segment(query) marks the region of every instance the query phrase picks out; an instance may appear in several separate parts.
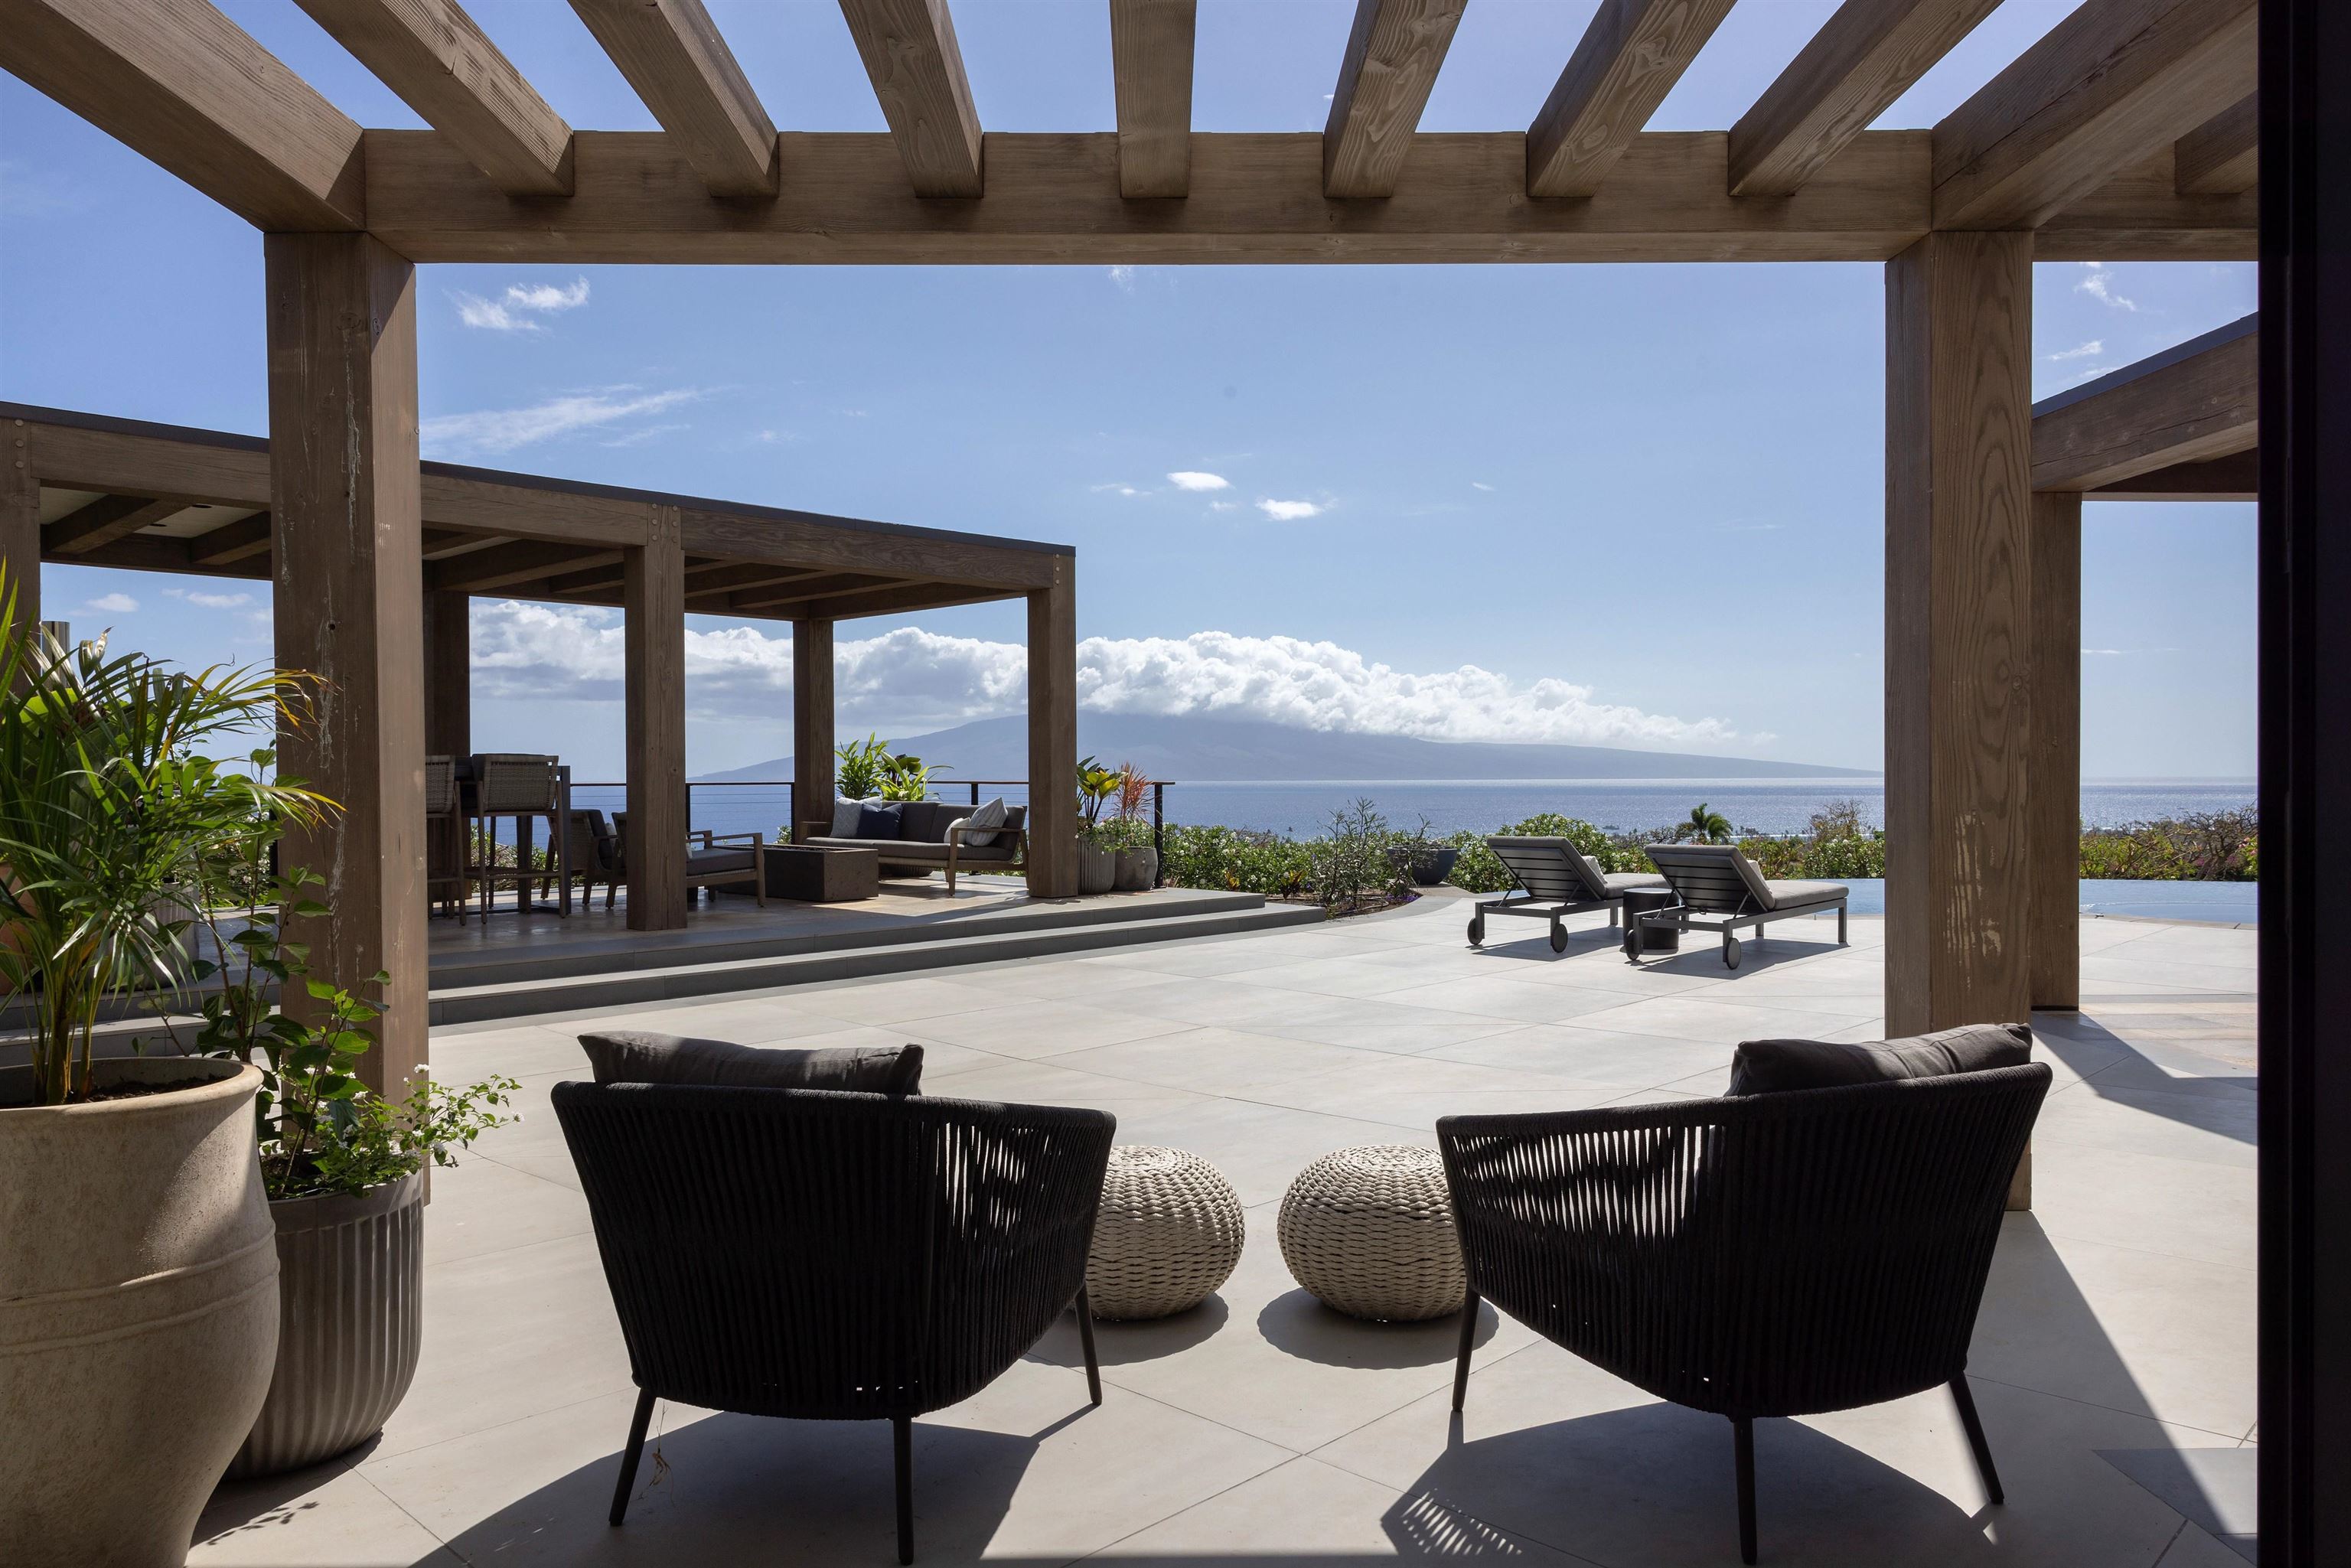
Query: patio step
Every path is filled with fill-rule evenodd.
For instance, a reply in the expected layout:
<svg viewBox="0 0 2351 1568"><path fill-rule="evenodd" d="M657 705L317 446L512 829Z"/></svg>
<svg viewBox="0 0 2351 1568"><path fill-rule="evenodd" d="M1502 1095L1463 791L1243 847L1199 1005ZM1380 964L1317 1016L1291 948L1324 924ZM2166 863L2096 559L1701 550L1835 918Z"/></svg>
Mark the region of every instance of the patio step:
<svg viewBox="0 0 2351 1568"><path fill-rule="evenodd" d="M726 959L697 948L695 962L627 968L607 964L594 972L451 986L436 966L429 1016L433 1027L544 1013L645 1003L1125 946L1204 936L1236 935L1323 923L1320 907L1266 904L1253 895L1238 895L1185 914L1065 919L1056 923L1005 920L998 929L951 937L857 934L872 939L814 949ZM1080 903L1067 907L1073 914L1090 909Z"/></svg>

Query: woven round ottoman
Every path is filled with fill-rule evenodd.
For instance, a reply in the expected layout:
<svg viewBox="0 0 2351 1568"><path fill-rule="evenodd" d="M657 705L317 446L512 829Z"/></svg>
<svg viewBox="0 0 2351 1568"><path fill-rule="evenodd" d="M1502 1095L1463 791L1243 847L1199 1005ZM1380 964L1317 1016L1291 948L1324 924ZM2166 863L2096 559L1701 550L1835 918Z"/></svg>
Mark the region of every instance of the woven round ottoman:
<svg viewBox="0 0 2351 1568"><path fill-rule="evenodd" d="M1156 1146L1116 1145L1111 1151L1086 1275L1090 1305L1095 1317L1112 1321L1154 1319L1185 1312L1198 1304L1228 1280L1241 1255L1246 1231L1243 1209L1234 1187L1215 1166L1188 1151Z"/></svg>
<svg viewBox="0 0 2351 1568"><path fill-rule="evenodd" d="M1418 1322L1458 1312L1466 1296L1466 1278L1441 1158L1435 1150L1407 1145L1346 1148L1319 1158L1294 1179L1279 1211L1279 1239L1285 1261L1297 1282L1329 1306L1352 1316L1375 1321Z"/></svg>

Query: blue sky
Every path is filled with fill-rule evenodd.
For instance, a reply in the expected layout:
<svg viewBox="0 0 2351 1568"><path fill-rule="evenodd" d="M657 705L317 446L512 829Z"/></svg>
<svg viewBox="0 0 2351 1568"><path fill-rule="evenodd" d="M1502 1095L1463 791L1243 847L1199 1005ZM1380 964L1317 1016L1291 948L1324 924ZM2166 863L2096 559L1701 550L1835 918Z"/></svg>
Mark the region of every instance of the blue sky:
<svg viewBox="0 0 2351 1568"><path fill-rule="evenodd" d="M1555 267L420 268L426 456L1075 544L1090 702L1479 739L1580 740L1876 767L1882 758L1883 269L1876 265ZM266 427L259 236L246 225L13 78L0 75L0 398L256 433ZM2251 506L2098 506L2085 524L2085 771L2094 777L2248 775L2253 770L2253 522ZM610 616L478 602L477 744L564 752L590 772L618 766L617 632ZM2034 385L2042 395L2245 315L2255 303L2252 266L2061 264L2037 269ZM1019 611L991 606L844 625L843 725L905 733L1020 706ZM1112 127L1106 8L1096 0L958 0L955 14L983 124L1009 131ZM1201 130L1319 130L1353 0L1202 0L1194 122ZM266 587L51 567L47 612L182 659L266 656ZM711 8L780 129L883 129L836 5L712 1ZM1539 106L1593 6L1481 0L1468 8L1422 124L1432 131L1520 128ZM695 770L738 766L789 748L784 627L696 621L688 740ZM473 14L572 125L651 129L652 120L565 5L475 0ZM1650 123L1657 130L1728 126L1834 9L1833 0L1746 0ZM365 125L420 123L294 5L227 3L228 13ZM2062 0L2010 0L1878 123L1929 125L2073 8Z"/></svg>

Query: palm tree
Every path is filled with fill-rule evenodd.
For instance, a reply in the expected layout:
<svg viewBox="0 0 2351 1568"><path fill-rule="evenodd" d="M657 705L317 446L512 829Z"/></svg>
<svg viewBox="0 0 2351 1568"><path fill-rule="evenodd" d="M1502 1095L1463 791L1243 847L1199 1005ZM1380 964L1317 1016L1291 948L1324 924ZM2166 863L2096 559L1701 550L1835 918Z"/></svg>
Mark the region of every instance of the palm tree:
<svg viewBox="0 0 2351 1568"><path fill-rule="evenodd" d="M1702 802L1693 810L1684 830L1687 837L1708 844L1729 843L1732 837L1732 827L1728 819L1711 810L1708 803Z"/></svg>

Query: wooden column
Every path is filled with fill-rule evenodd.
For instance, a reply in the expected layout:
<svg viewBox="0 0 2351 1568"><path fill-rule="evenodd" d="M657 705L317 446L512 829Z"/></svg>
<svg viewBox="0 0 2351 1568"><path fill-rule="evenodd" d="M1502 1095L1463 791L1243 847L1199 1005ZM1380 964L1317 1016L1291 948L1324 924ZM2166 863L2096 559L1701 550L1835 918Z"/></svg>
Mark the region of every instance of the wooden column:
<svg viewBox="0 0 2351 1568"><path fill-rule="evenodd" d="M279 768L340 803L340 813L318 830L287 833L280 863L322 874L328 917L293 922L292 935L308 945L315 977L367 994L369 976L386 971L377 1048L361 1060L360 1075L373 1088L396 1095L427 1058L424 855L421 520L413 267L403 257L366 234L271 234L265 240L276 663L321 679L308 717L279 733ZM287 1004L296 1013L312 1005L298 992Z"/></svg>
<svg viewBox="0 0 2351 1568"><path fill-rule="evenodd" d="M2032 236L2022 233L1935 233L1888 263L1886 638L1887 1029L1896 1037L1972 1022L2027 1021L2030 1010L2030 912L2026 801L2032 598L2029 372Z"/></svg>
<svg viewBox="0 0 2351 1568"><path fill-rule="evenodd" d="M1077 894L1075 771L1077 762L1074 558L1059 556L1052 585L1029 593L1029 733L1028 883L1031 897L1070 897Z"/></svg>
<svg viewBox="0 0 2351 1568"><path fill-rule="evenodd" d="M2028 790L2028 848L2032 911L2031 1001L2035 1008L2074 1010L2079 1004L2081 527L2083 498L2078 493L2043 492L2033 496L2032 525L2032 708Z"/></svg>
<svg viewBox="0 0 2351 1568"><path fill-rule="evenodd" d="M40 619L40 528L38 517L39 486L29 444L31 434L22 419L11 419L5 433L5 445L0 445L0 563L5 564L8 591L14 592L16 620L26 626L37 626Z"/></svg>
<svg viewBox="0 0 2351 1568"><path fill-rule="evenodd" d="M687 893L684 883L688 806L684 769L684 571L679 511L666 506L654 508L646 545L624 551L625 683L627 921L630 930L680 930L686 923Z"/></svg>
<svg viewBox="0 0 2351 1568"><path fill-rule="evenodd" d="M470 596L461 591L436 591L426 596L427 649L424 678L426 751L429 755L465 756L471 753L470 693Z"/></svg>
<svg viewBox="0 0 2351 1568"><path fill-rule="evenodd" d="M828 832L835 791L834 622L827 618L792 621L793 759L793 830L796 840L810 825L822 821Z"/></svg>

